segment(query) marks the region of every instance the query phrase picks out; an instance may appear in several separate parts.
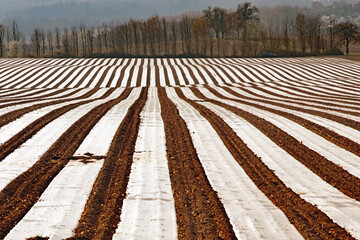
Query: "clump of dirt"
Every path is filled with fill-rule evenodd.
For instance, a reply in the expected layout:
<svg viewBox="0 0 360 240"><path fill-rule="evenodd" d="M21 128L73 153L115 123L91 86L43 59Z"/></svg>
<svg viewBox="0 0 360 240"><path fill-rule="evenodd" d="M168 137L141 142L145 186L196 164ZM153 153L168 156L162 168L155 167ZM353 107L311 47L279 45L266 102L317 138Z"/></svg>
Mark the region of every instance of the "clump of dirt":
<svg viewBox="0 0 360 240"><path fill-rule="evenodd" d="M88 156L93 156L95 154L93 154L89 152L88 152L83 155Z"/></svg>
<svg viewBox="0 0 360 240"><path fill-rule="evenodd" d="M47 237L42 237L38 236L36 237L28 238L25 240L47 240L51 238Z"/></svg>

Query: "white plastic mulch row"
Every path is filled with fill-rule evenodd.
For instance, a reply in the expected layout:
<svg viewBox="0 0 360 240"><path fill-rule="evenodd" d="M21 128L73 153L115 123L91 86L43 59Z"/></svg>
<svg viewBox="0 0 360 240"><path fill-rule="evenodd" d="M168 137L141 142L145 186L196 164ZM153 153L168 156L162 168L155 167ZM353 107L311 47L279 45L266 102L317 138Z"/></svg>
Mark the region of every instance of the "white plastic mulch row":
<svg viewBox="0 0 360 240"><path fill-rule="evenodd" d="M290 109L269 104L263 103L259 103L263 106L269 107L273 109L288 112L323 126L333 131L350 139L355 142L360 143L360 132L357 130L339 123L328 119L300 111ZM334 115L353 120L358 121L360 120L360 118L355 116L344 114L337 112L332 111L328 111L321 109L315 109L318 111L326 113L330 113ZM233 96L220 88L216 88L220 93L224 95L229 97L233 97ZM312 108L306 107L301 107L308 110ZM258 103L258 102L249 100L249 102ZM293 104L287 104L290 105L295 105Z"/></svg>
<svg viewBox="0 0 360 240"><path fill-rule="evenodd" d="M296 103L291 103L286 101L286 100L277 98L278 99L271 99L270 101L278 103L301 108L307 110L313 110L321 112L327 113L345 118L352 119L356 121L360 121L360 117L345 113L343 113L336 110L347 110L351 112L356 112L356 110L348 109L347 109L345 104L343 107L330 106L326 104L326 102L322 103L324 104L312 103L311 102L308 104L313 106L306 106L301 102L304 100L301 100ZM236 92L240 93L243 95L263 100L263 98L259 98L259 96L255 96L246 92L242 91L242 89L236 88L231 88ZM260 92L255 89L249 89L249 91L250 91L261 94ZM335 100L331 102L333 103L342 104L344 103L335 102L337 101ZM323 109L318 107L326 107L330 109ZM220 88L215 88L223 91L221 92L226 92ZM257 101L249 100L247 101L251 102L255 102ZM235 95L231 97L235 98ZM265 105L267 105L264 103L260 103ZM293 101L297 101L295 100L290 100ZM355 106L358 107L360 106Z"/></svg>
<svg viewBox="0 0 360 240"><path fill-rule="evenodd" d="M292 121L273 113L243 104L238 103L231 101L220 99L215 96L206 89L202 89L202 93L209 98L219 100L228 104L239 107L242 109L246 109L247 111L259 116L269 121L273 121L272 123L276 125L283 130L297 139L302 142L310 148L319 153L323 156L336 163L341 165L345 169L356 176L360 177L360 159L359 157L332 143L328 141L320 136ZM325 119L321 125L328 127L332 121ZM344 135L344 132L339 134Z"/></svg>
<svg viewBox="0 0 360 240"><path fill-rule="evenodd" d="M282 61L270 60L249 59L245 61L237 59L156 59L160 72L163 72L163 68L169 71L168 64L172 64L182 86L186 84L185 77L191 86L196 80L201 84L207 83L212 84L216 83L210 78L209 74L220 84L235 81L244 85L252 83L259 84L265 82L276 82L281 86L287 86L291 85L295 86L312 85L319 81L327 81L341 78L341 76L348 77L355 77L360 78L360 73L357 69L359 64L353 62L347 65L340 62L331 66L328 59L318 59L317 62L312 59L305 59L301 60L287 59ZM155 72L154 59L146 59L143 66L140 65L142 59L126 59L123 62L118 59L96 59L86 60L82 59L60 60L56 59L40 60L32 60L24 59L23 62L10 62L4 65L0 74L0 87L16 88L43 87L50 88L60 84L59 88L68 87L94 87L98 85L103 87L108 85L114 87L117 83L121 86L136 86L136 81L139 68L147 69L148 63L152 72ZM123 79L119 79L120 72L128 62L131 64L125 69ZM164 78L160 78L160 85L164 87L165 83ZM110 77L116 70L115 78L109 83ZM134 69L132 78L129 77L132 67ZM155 80L153 77L150 85L155 86ZM174 86L173 78L170 77L171 86ZM140 81L142 86L146 86L146 81ZM193 73L196 79L193 80L189 71ZM142 80L146 77L146 71L143 72ZM78 82L86 75L83 83ZM204 80L199 74L200 71L204 75ZM73 71L70 77L65 79L65 77ZM45 68L39 71L40 66ZM103 82L99 81L103 76ZM226 75L230 75L231 79Z"/></svg>
<svg viewBox="0 0 360 240"><path fill-rule="evenodd" d="M111 144L113 138L119 126L123 120L127 113L130 107L136 100L139 96L141 89L139 88L134 88L128 97L112 108L106 113L94 127L90 132L83 142L74 155L77 156L82 156L86 153L90 153L94 155L100 156L104 156L106 155Z"/></svg>
<svg viewBox="0 0 360 240"><path fill-rule="evenodd" d="M302 239L302 237L281 211L260 191L233 157L220 138L207 120L202 117L198 112L185 102L179 99L173 89L168 88L167 91L169 97L178 107L181 116L187 124L195 147L206 174L213 188L218 194L234 229L236 236L240 239Z"/></svg>
<svg viewBox="0 0 360 240"><path fill-rule="evenodd" d="M38 201L24 217L12 230L5 239L23 239L38 236L49 237L53 240L64 239L72 236L80 218L97 176L103 164L103 160L93 160L85 164L80 161L73 161L69 162L62 171L58 174L47 188ZM134 89L129 97L112 108L95 126L79 147L75 155L79 155L85 151L97 155L106 155L114 135L123 118L126 114L128 109L138 97L141 89ZM100 135L96 135L100 130L104 131ZM109 124L107 128L102 128Z"/></svg>
<svg viewBox="0 0 360 240"><path fill-rule="evenodd" d="M177 239L177 227L175 209L171 186L166 154L164 125L161 116L161 111L156 88L150 88L147 102L141 115L141 122L137 141L135 147L135 152L125 199L122 208L120 222L113 239Z"/></svg>
<svg viewBox="0 0 360 240"><path fill-rule="evenodd" d="M360 203L357 201L348 197L324 181L278 146L251 124L238 116L216 105L209 103L201 103L223 118L237 134L250 148L257 156L259 156L270 169L274 170L275 174L289 187L310 203L315 204L333 220L352 234L356 238L360 238L360 215L357 213L360 208ZM359 176L359 157L353 155L336 146L308 131L301 126L281 117L259 110L236 103L230 101L222 100L224 102L231 105L239 107L260 117L264 118L285 131L310 148L318 152L336 163L341 164L345 163L343 167L355 168L353 174ZM197 99L188 89L183 92L192 99ZM210 93L204 90L203 93L211 98ZM217 99L213 95L212 99Z"/></svg>
<svg viewBox="0 0 360 240"><path fill-rule="evenodd" d="M77 107L51 122L38 132L30 139L19 147L2 161L0 163L0 169L5 170L0 176L0 190L4 188L9 183L14 179L33 165L51 146L71 125L88 112L95 107L119 96L124 89L118 89L105 99L99 100Z"/></svg>
<svg viewBox="0 0 360 240"><path fill-rule="evenodd" d="M15 101L11 101L11 103L16 103L21 102L19 103L21 104L16 104L12 106L1 108L2 105L6 105L10 102L6 103L0 104L0 115L5 114L11 111L17 110L23 108L32 106L36 104L45 103L49 103L58 100L63 100L75 98L79 97L86 94L86 93L91 91L93 89L84 89L76 93L65 98L60 97L62 96L56 97L58 96L57 94L54 98L56 99L54 99L51 97L41 99L41 100L36 100L35 96L35 98L31 98L31 100L35 100L35 101L28 103L20 103L27 99L19 100ZM109 89L102 88L97 91L89 97L87 98L82 99L84 100L93 99L99 97L100 97ZM64 94L68 93L68 91L67 90ZM70 92L74 90L71 89L71 90L69 89ZM64 95L62 94L58 94L60 95Z"/></svg>

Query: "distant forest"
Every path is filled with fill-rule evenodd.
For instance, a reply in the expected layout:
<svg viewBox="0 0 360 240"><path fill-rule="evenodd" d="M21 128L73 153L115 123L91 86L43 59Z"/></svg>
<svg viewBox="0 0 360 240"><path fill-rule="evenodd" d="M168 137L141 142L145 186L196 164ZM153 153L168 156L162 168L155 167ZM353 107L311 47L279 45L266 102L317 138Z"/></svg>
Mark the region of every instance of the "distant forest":
<svg viewBox="0 0 360 240"><path fill-rule="evenodd" d="M296 56L340 53L338 47L345 44L348 52L349 42L358 40L358 27L356 23L346 22L337 23L337 18L341 16L354 16L360 13L360 3L350 4L334 2L330 5L326 5L318 1L312 3L311 7L288 6L260 7L247 2L238 5L228 9L217 7L209 7L200 11L194 11L171 17L161 17L156 15L143 19L131 18L127 20L111 20L91 25L85 23L71 24L64 27L45 28L35 28L27 34L20 30L19 23L14 20L8 23L0 24L0 57L131 57L152 56L223 57L237 56L242 57L254 57L266 53L270 56ZM322 15L331 15L325 22Z"/></svg>

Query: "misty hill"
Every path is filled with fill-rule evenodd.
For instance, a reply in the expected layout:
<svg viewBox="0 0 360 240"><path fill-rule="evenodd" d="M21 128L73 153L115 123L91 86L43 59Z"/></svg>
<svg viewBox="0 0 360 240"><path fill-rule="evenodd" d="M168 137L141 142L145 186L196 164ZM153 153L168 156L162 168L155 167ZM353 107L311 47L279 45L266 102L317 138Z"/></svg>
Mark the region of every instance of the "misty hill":
<svg viewBox="0 0 360 240"><path fill-rule="evenodd" d="M81 23L94 26L100 25L102 22L116 20L120 21L127 20L131 17L137 19L147 18L156 14L163 16L173 16L181 14L188 11L197 11L205 9L208 5L226 8L235 8L240 3L245 1L233 0L132 0L38 0L1 0L0 17L0 22L8 23L15 19L19 24L22 31L27 35L31 32L34 27L40 27L44 29L52 29L56 26L62 28L66 26L77 25ZM261 6L289 5L294 6L306 6L310 7L314 0L250 0L254 5ZM333 0L319 0L316 1L326 5L332 4ZM353 2L353 0L347 0L347 2Z"/></svg>

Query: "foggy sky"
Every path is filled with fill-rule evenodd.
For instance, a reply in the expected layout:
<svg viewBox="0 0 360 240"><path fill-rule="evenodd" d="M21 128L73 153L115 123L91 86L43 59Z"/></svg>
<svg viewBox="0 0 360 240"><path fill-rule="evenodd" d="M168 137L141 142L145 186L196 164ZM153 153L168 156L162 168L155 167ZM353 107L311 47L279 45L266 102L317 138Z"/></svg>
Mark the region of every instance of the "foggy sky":
<svg viewBox="0 0 360 240"><path fill-rule="evenodd" d="M103 22L108 22L114 20L122 21L127 20L131 17L137 19L144 19L157 14L161 16L176 16L188 11L199 11L204 9L208 6L216 6L231 9L236 9L237 5L246 1L250 1L257 6L267 6L284 5L311 6L312 0L0 0L0 23L8 24L13 20L17 21L22 31L27 35L34 27L39 27L45 29L51 29L56 26L61 28L65 26L77 25L81 23L94 26L99 25ZM330 4L335 0L316 0L325 4ZM356 0L346 0L353 3Z"/></svg>

